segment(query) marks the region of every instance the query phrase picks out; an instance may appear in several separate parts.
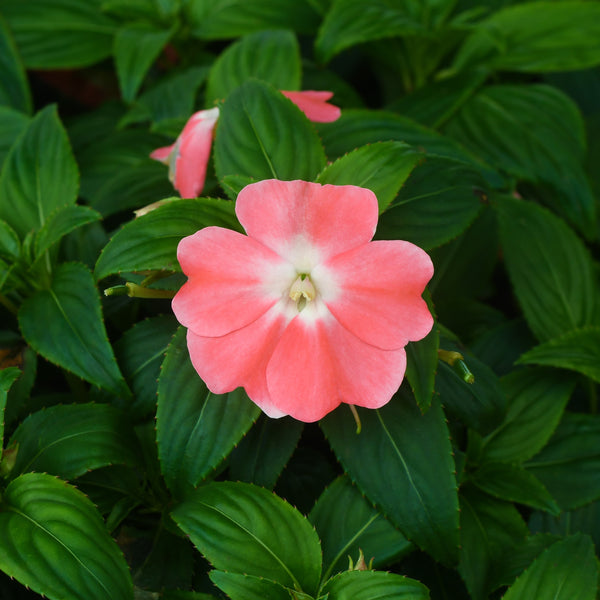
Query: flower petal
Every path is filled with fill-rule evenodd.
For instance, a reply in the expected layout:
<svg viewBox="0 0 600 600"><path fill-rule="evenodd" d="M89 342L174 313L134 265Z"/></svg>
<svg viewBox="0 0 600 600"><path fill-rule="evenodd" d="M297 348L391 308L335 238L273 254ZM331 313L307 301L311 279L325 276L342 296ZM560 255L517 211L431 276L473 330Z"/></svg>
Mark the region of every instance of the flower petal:
<svg viewBox="0 0 600 600"><path fill-rule="evenodd" d="M273 406L266 385L266 367L289 319L275 307L247 326L221 337L205 337L196 335L193 331L188 330L187 339L190 356L195 369L211 391L217 394L227 393L242 385L251 399L270 417L278 418L287 414Z"/></svg>
<svg viewBox="0 0 600 600"><path fill-rule="evenodd" d="M168 165L169 157L175 146L173 143L172 145L164 147L159 148L155 150L150 154L150 158L166 164Z"/></svg>
<svg viewBox="0 0 600 600"><path fill-rule="evenodd" d="M339 322L363 341L383 349L395 349L405 346L408 341L415 341L427 336L433 325L433 319L421 294L433 274L433 266L430 258L424 251L409 242L395 240L391 241L375 241L335 257L313 271L313 282L322 294L322 299ZM333 278L335 285L328 283Z"/></svg>
<svg viewBox="0 0 600 600"><path fill-rule="evenodd" d="M203 189L213 140L213 131L217 121L219 113L218 108L196 112L187 122L177 141L178 146L175 161L173 184L183 198L190 198L197 197Z"/></svg>
<svg viewBox="0 0 600 600"><path fill-rule="evenodd" d="M218 227L207 227L181 240L178 249L178 259L184 272L189 278L173 299L172 308L179 322L201 336L221 336L245 326L254 321L283 298L287 299L287 289L296 276L295 269L277 255L254 240L237 232Z"/></svg>
<svg viewBox="0 0 600 600"><path fill-rule="evenodd" d="M375 194L369 190L354 186L323 185L298 180L294 181L264 180L247 186L239 193L236 204L236 214L249 236L257 240L294 264L299 271L307 273L318 264L326 259L368 242L373 237L378 217L378 204Z"/></svg>
<svg viewBox="0 0 600 600"><path fill-rule="evenodd" d="M315 318L303 318L306 309L287 326L267 367L267 385L273 405L282 411L301 421L308 422L318 421L342 402L372 408L379 408L388 402L401 384L406 366L406 356L403 349L387 351L367 344L345 329L326 311Z"/></svg>
<svg viewBox="0 0 600 600"><path fill-rule="evenodd" d="M332 122L338 119L341 115L341 110L339 107L332 105L326 102L333 96L333 92L325 91L283 91L282 89L281 93L292 101L304 112L308 119L314 122Z"/></svg>

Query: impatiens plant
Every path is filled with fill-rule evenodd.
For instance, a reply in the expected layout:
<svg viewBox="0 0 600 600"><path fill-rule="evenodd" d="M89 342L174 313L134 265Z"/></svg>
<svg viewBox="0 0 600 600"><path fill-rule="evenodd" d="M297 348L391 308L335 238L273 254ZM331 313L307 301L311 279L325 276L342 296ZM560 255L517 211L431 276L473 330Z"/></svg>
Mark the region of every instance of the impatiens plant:
<svg viewBox="0 0 600 600"><path fill-rule="evenodd" d="M0 599L5 600L399 600L594 600L598 594L600 471L600 325L598 200L600 192L600 5L597 1L347 0L0 0Z"/></svg>

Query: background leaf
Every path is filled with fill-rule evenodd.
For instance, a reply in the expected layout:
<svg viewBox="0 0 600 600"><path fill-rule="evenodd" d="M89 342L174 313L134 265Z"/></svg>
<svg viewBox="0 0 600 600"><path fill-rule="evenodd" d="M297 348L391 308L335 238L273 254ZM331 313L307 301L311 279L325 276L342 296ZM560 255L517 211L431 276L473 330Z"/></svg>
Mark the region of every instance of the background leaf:
<svg viewBox="0 0 600 600"><path fill-rule="evenodd" d="M377 511L350 481L347 476L339 476L318 499L310 513L309 518L314 525L320 538L323 551L323 580L336 573L348 569L348 555L356 563L361 549L368 565L372 558L374 568L381 567L397 559L411 551L413 546L382 514Z"/></svg>
<svg viewBox="0 0 600 600"><path fill-rule="evenodd" d="M360 147L330 164L318 175L317 182L322 184L353 185L369 189L376 194L379 205L379 211L383 212L393 200L421 157L409 146L399 142L390 141L376 143L371 145Z"/></svg>
<svg viewBox="0 0 600 600"><path fill-rule="evenodd" d="M0 106L7 106L26 113L30 113L32 109L32 103L31 96L23 65L13 40L12 35L4 19L0 16L0 72L2 72L2 79L0 82Z"/></svg>
<svg viewBox="0 0 600 600"><path fill-rule="evenodd" d="M119 396L129 396L130 392L118 368L103 324L99 297L91 274L84 265L77 263L64 263L56 270L50 289L38 291L23 303L19 312L19 324L24 338L37 352L52 362L91 382Z"/></svg>
<svg viewBox="0 0 600 600"><path fill-rule="evenodd" d="M99 514L91 502L78 490L47 474L30 473L13 480L3 493L0 514L0 569L23 584L53 600L78 600L83 597L92 600L131 600L133 596L132 583L126 563L119 549L108 533Z"/></svg>
<svg viewBox="0 0 600 600"><path fill-rule="evenodd" d="M434 401L429 411L422 416L411 396L401 394L380 410L358 410L362 423L362 432L357 436L354 421L349 411L335 411L320 422L323 430L344 468L358 486L407 537L440 561L450 563L456 560L458 549L458 505L454 472L454 467L445 419L438 401ZM428 440L427 446L417 441L424 439Z"/></svg>
<svg viewBox="0 0 600 600"><path fill-rule="evenodd" d="M0 169L1 169L10 148L15 141L28 125L30 119L22 112L6 106L0 106Z"/></svg>
<svg viewBox="0 0 600 600"><path fill-rule="evenodd" d="M6 19L14 35L18 49L27 68L48 69L81 67L93 64L109 56L115 27L114 22L103 14L100 7L103 0L90 0L83 2L76 0L29 0L24 3L7 0L0 0L0 11Z"/></svg>
<svg viewBox="0 0 600 600"><path fill-rule="evenodd" d="M416 401L421 411L424 412L429 408L433 397L436 373L438 366L439 331L435 325L432 330L426 337L419 341L410 343L406 346L407 360L406 377L410 385Z"/></svg>
<svg viewBox="0 0 600 600"><path fill-rule="evenodd" d="M0 175L0 218L5 219L22 238L29 230L36 230L43 226L48 216L58 208L75 202L78 190L78 172L67 136L57 114L56 107L49 106L38 113L30 123L24 133L10 150Z"/></svg>
<svg viewBox="0 0 600 600"><path fill-rule="evenodd" d="M230 393L218 396L211 393L197 374L190 361L185 339L185 329L180 328L169 347L162 367L158 385L157 430L157 443L162 472L166 482L176 496L183 496L217 467L256 420L260 411L248 398L241 388Z"/></svg>
<svg viewBox="0 0 600 600"><path fill-rule="evenodd" d="M229 482L217 482L199 488L182 504L176 507L172 514L175 521L213 565L219 569L227 568L230 572L264 577L293 588L312 594L316 593L321 572L321 555L318 537L309 522L297 511L288 504L267 490L250 484Z"/></svg>
<svg viewBox="0 0 600 600"><path fill-rule="evenodd" d="M409 600L428 600L430 591L418 581L392 573L369 571L346 571L329 580L324 587L325 592L330 600L369 600L373 598L384 600L402 599Z"/></svg>
<svg viewBox="0 0 600 600"><path fill-rule="evenodd" d="M125 271L166 270L180 271L176 255L177 245L182 238L192 234L204 227L213 225L240 230L240 226L235 217L233 203L218 199L181 199L175 198L165 204L138 218L125 224L104 248L96 264L95 275L99 280L111 274Z"/></svg>
<svg viewBox="0 0 600 600"><path fill-rule="evenodd" d="M173 30L158 29L144 23L134 23L118 30L114 39L114 55L118 79L123 98L127 102L131 102L135 97L147 72L173 34Z"/></svg>
<svg viewBox="0 0 600 600"><path fill-rule="evenodd" d="M210 105L216 101L225 99L231 92L251 78L259 79L269 83L279 90L293 91L300 89L301 77L300 51L297 39L291 31L283 30L272 30L270 31L261 31L244 36L221 53L212 66L208 80L205 101L206 105Z"/></svg>
<svg viewBox="0 0 600 600"><path fill-rule="evenodd" d="M597 290L593 267L587 249L567 225L552 214L534 203L503 197L496 206L500 227L500 236L505 262L514 290L530 328L539 341L545 341L573 329L597 322Z"/></svg>
<svg viewBox="0 0 600 600"><path fill-rule="evenodd" d="M504 600L526 600L535 595L536 600L593 600L596 596L598 572L597 562L591 540L587 536L576 535L554 544L536 559L504 596Z"/></svg>
<svg viewBox="0 0 600 600"><path fill-rule="evenodd" d="M31 471L46 472L67 479L72 479L84 474L88 471L113 464L136 466L140 464L140 457L136 438L131 426L123 417L123 413L107 405L82 404L78 405L59 405L34 413L21 423L11 438L11 444L17 443L19 448L12 476Z"/></svg>
<svg viewBox="0 0 600 600"><path fill-rule="evenodd" d="M8 367L0 370L0 449L4 449L4 433L5 421L4 416L8 394L10 388L17 378L21 375L21 371L16 367Z"/></svg>
<svg viewBox="0 0 600 600"><path fill-rule="evenodd" d="M215 168L219 179L229 175L245 175L259 180L273 178L285 180L301 179L312 181L325 164L325 158L320 141L312 125L294 104L273 88L258 81L249 81L235 90L222 106L216 133L215 150Z"/></svg>

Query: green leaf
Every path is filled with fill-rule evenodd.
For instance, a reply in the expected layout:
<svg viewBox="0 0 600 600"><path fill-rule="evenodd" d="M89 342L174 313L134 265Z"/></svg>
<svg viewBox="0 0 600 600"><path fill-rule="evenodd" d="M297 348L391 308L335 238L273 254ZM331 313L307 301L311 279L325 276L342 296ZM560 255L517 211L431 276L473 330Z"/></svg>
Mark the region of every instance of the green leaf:
<svg viewBox="0 0 600 600"><path fill-rule="evenodd" d="M119 410L107 405L81 404L79 405L58 405L34 413L19 425L11 439L11 444L17 443L19 448L15 465L11 477L30 471L45 472L67 479L72 479L84 474L88 471L113 464L121 464L135 466L141 464L134 431Z"/></svg>
<svg viewBox="0 0 600 600"><path fill-rule="evenodd" d="M533 364L556 367L576 371L600 383L600 327L590 327L588 328L571 331L535 347L521 356L517 363L524 364Z"/></svg>
<svg viewBox="0 0 600 600"><path fill-rule="evenodd" d="M432 330L426 337L419 341L409 343L406 347L407 361L406 376L415 397L417 404L422 412L427 411L430 406L433 397L436 373L438 366L439 331L435 325Z"/></svg>
<svg viewBox="0 0 600 600"><path fill-rule="evenodd" d="M324 573L322 579L326 580L331 575L348 568L348 555L356 562L361 549L368 564L372 557L374 568L383 567L406 554L413 548L412 544L380 513L371 505L351 482L347 476L341 476L334 481L319 498L311 511L309 518L315 527L320 538L323 550L323 563Z"/></svg>
<svg viewBox="0 0 600 600"><path fill-rule="evenodd" d="M259 79L269 83L279 90L293 91L300 88L301 74L300 52L298 42L294 34L287 30L275 30L273 31L261 31L245 36L224 50L215 61L209 75L205 100L207 105L226 98L233 90L251 78Z"/></svg>
<svg viewBox="0 0 600 600"><path fill-rule="evenodd" d="M174 32L174 30L158 29L146 23L135 23L125 26L117 31L114 41L114 54L116 70L123 99L128 103L133 101L150 67L162 51Z"/></svg>
<svg viewBox="0 0 600 600"><path fill-rule="evenodd" d="M407 7L405 2L399 3L391 3L384 0L334 0L320 28L315 44L316 53L321 62L326 62L343 50L360 43L410 34L422 33L426 30Z"/></svg>
<svg viewBox="0 0 600 600"><path fill-rule="evenodd" d="M24 68L14 42L10 31L5 20L0 15L0 72L2 72L2 78L0 81L0 106L4 106L11 107L24 113L30 113L32 109L31 95Z"/></svg>
<svg viewBox="0 0 600 600"><path fill-rule="evenodd" d="M600 6L593 2L567 1L547 2L530 2L507 7L495 13L477 26L458 52L453 65L453 70L463 70L470 65L481 64L495 70L533 72L563 71L585 69L600 63Z"/></svg>
<svg viewBox="0 0 600 600"><path fill-rule="evenodd" d="M342 157L326 167L318 176L317 181L322 184L349 185L354 185L372 190L378 198L380 213L387 209L421 157L408 145L400 142L388 141L361 147Z"/></svg>
<svg viewBox="0 0 600 600"><path fill-rule="evenodd" d="M185 22L189 24L193 35L202 39L227 39L239 37L252 32L275 28L290 29L300 33L313 34L318 24L318 14L314 11L311 0L297 0L292 4L287 0L185 0Z"/></svg>
<svg viewBox="0 0 600 600"><path fill-rule="evenodd" d="M11 0L0 0L0 11L8 22L25 65L29 69L54 69L84 67L96 63L110 55L112 38L115 30L114 22L101 12L101 0L31 0L24 2L15 2Z"/></svg>
<svg viewBox="0 0 600 600"><path fill-rule="evenodd" d="M596 415L574 414L566 413L551 439L543 449L526 463L526 468L542 481L562 509L569 510L579 507L600 497L600 417Z"/></svg>
<svg viewBox="0 0 600 600"><path fill-rule="evenodd" d="M393 573L370 571L347 571L339 574L327 581L323 588L323 592L327 594L328 600L372 600L376 598L380 600L428 600L430 596L427 587L416 580Z"/></svg>
<svg viewBox="0 0 600 600"><path fill-rule="evenodd" d="M532 368L513 372L502 379L502 385L509 402L507 412L502 424L485 438L483 449L484 460L495 462L521 462L532 457L546 444L560 420L575 383L556 371L540 368Z"/></svg>
<svg viewBox="0 0 600 600"><path fill-rule="evenodd" d="M241 388L220 396L212 394L197 374L190 361L185 339L185 329L180 328L170 345L163 363L158 384L157 441L162 473L167 484L176 496L184 496L189 489L212 473L240 440L256 419L260 411L248 398Z"/></svg>
<svg viewBox="0 0 600 600"><path fill-rule="evenodd" d="M473 600L487 600L490 589L491 578L496 562L514 549L520 547L528 533L527 527L517 509L510 503L494 499L470 487L461 487L461 545L459 571L467 586Z"/></svg>
<svg viewBox="0 0 600 600"><path fill-rule="evenodd" d="M542 200L571 222L588 237L595 238L596 212L595 203L589 182L584 172L585 140L583 121L577 107L571 99L555 88L547 85L534 84L530 85L499 85L486 87L473 96L447 125L445 131L483 159L520 180L551 187L549 194L543 188L539 193ZM547 117L540 119L540 112Z"/></svg>
<svg viewBox="0 0 600 600"><path fill-rule="evenodd" d="M226 569L231 572L266 578L313 595L317 590L321 572L321 551L318 537L309 522L297 510L269 491L251 484L228 482L217 482L199 488L182 504L176 507L172 514L175 521L207 559L218 569Z"/></svg>
<svg viewBox="0 0 600 600"><path fill-rule="evenodd" d="M175 198L148 213L125 224L114 236L102 251L95 268L95 276L99 280L111 274L120 272L154 270L180 270L176 255L177 245L181 239L207 226L218 226L241 230L234 213L234 204L225 200L203 198L183 200Z"/></svg>
<svg viewBox="0 0 600 600"><path fill-rule="evenodd" d="M303 430L303 423L289 417L278 419L273 419L263 416L249 431L232 452L229 462L229 476L231 480L253 483L269 489L273 488L283 469L292 455L297 445Z"/></svg>
<svg viewBox="0 0 600 600"><path fill-rule="evenodd" d="M2 256L14 260L19 256L21 247L19 238L15 231L4 221L0 221L0 256Z"/></svg>
<svg viewBox="0 0 600 600"><path fill-rule="evenodd" d="M355 423L350 411L336 410L321 421L321 425L340 462L357 485L408 538L441 562L451 563L456 560L458 551L458 504L453 461L448 431L440 404L435 399L426 415L421 414L412 397L402 393L380 410L357 409L362 423L362 432L357 436Z"/></svg>
<svg viewBox="0 0 600 600"><path fill-rule="evenodd" d="M0 569L26 586L52 600L131 600L133 596L132 583L128 568L120 550L109 534L96 508L82 493L69 485L47 474L30 473L13 480L4 491L0 507Z"/></svg>
<svg viewBox="0 0 600 600"><path fill-rule="evenodd" d="M28 116L24 114L20 111L6 106L0 106L0 170L12 145L26 128L30 120Z"/></svg>
<svg viewBox="0 0 600 600"><path fill-rule="evenodd" d="M194 111L195 105L195 99L199 88L208 75L208 67L191 67L182 72L160 80L156 85L140 95L133 103L130 110L119 122L120 127L133 123L149 120L155 124L163 122L168 122L175 119L182 119L184 123Z"/></svg>
<svg viewBox="0 0 600 600"><path fill-rule="evenodd" d="M55 244L62 239L65 235L82 226L96 221L101 219L101 215L96 211L86 206L76 205L70 205L58 209L49 215L44 224L35 237L34 244L34 255L36 259L40 257Z"/></svg>
<svg viewBox="0 0 600 600"><path fill-rule="evenodd" d="M157 383L163 358L175 331L177 323L172 315L161 315L137 323L122 336L115 345L115 353L124 375L133 393L132 398L128 401L120 401L117 405L126 410L133 419L140 420L152 416L156 408Z"/></svg>
<svg viewBox="0 0 600 600"><path fill-rule="evenodd" d="M118 395L128 396L130 392L117 366L102 319L100 300L92 275L84 265L77 263L65 263L56 269L50 289L40 291L24 301L19 312L19 324L24 338L37 352L52 362L98 386Z"/></svg>
<svg viewBox="0 0 600 600"><path fill-rule="evenodd" d="M209 573L210 580L225 593L232 600L290 600L292 596L287 588L273 581L259 577L236 573L214 570Z"/></svg>
<svg viewBox="0 0 600 600"><path fill-rule="evenodd" d="M593 545L589 537L581 535L575 535L553 544L548 550L543 552L509 589L504 596L504 600L529 600L533 597L537 600L592 600L596 597L598 573L598 567Z"/></svg>
<svg viewBox="0 0 600 600"><path fill-rule="evenodd" d="M4 414L9 390L12 385L21 375L21 370L17 367L8 367L0 370L0 454L4 446L4 429L5 423Z"/></svg>
<svg viewBox="0 0 600 600"><path fill-rule="evenodd" d="M313 126L301 111L288 99L267 84L257 81L248 81L233 92L222 106L215 141L215 168L219 180L228 175L243 175L259 179L274 178L284 180L303 179L311 182L325 165L325 156L318 136Z"/></svg>
<svg viewBox="0 0 600 600"><path fill-rule="evenodd" d="M542 483L533 475L518 465L488 462L479 467L468 479L481 490L498 499L514 502L549 512L555 515L560 513L559 507Z"/></svg>
<svg viewBox="0 0 600 600"><path fill-rule="evenodd" d="M50 214L58 208L75 202L78 190L78 171L66 133L61 123L54 106L49 106L38 113L9 152L0 175L0 216L23 238L30 230L37 230L41 228Z"/></svg>
<svg viewBox="0 0 600 600"><path fill-rule="evenodd" d="M474 376L474 382L469 384L449 365L443 361L439 362L436 379L436 389L444 406L451 412L457 415L465 424L481 433L487 433L501 421L506 403L498 378L488 366L469 355L465 359L465 363Z"/></svg>
<svg viewBox="0 0 600 600"><path fill-rule="evenodd" d="M500 237L506 266L515 292L529 326L536 337L541 341L551 339L571 330L595 323L597 319L597 289L593 265L587 250L581 241L565 223L543 208L532 203L505 197L496 205L500 227Z"/></svg>

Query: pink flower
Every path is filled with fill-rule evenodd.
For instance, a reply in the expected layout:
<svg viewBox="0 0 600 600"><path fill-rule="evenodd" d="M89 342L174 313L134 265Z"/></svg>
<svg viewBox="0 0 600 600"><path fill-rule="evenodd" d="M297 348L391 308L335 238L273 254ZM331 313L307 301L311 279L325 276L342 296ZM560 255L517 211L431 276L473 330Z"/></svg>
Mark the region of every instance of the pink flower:
<svg viewBox="0 0 600 600"><path fill-rule="evenodd" d="M197 112L192 115L174 144L154 150L149 157L169 165L169 179L183 198L190 198L197 197L203 189L212 145L214 129L219 115L219 108L215 108ZM332 122L339 118L341 112L339 108L327 103L334 93L326 91L304 91L298 92L282 91L282 93L298 106L310 120L317 122Z"/></svg>
<svg viewBox="0 0 600 600"><path fill-rule="evenodd" d="M339 107L332 105L327 102L333 95L333 92L325 91L283 91L282 89L281 93L297 105L312 122L332 122L338 119L341 115L341 111Z"/></svg>
<svg viewBox="0 0 600 600"><path fill-rule="evenodd" d="M378 202L372 191L354 186L323 185L301 181L266 180L246 186L238 196L235 213L248 235L217 227L208 227L180 241L177 257L188 279L171 304L176 317L188 329L187 340L192 363L211 391L220 395L243 385L250 398L270 417L289 415L306 423L318 420L343 402L375 409L387 403L402 382L406 365L405 344L422 338L432 329L433 319L421 295L434 270L427 253L407 241L371 241L378 219Z"/></svg>
<svg viewBox="0 0 600 600"><path fill-rule="evenodd" d="M219 108L200 111L192 115L174 144L154 150L149 157L169 165L169 178L180 195L185 198L197 197L204 186L209 159L212 145L213 133L219 114Z"/></svg>

